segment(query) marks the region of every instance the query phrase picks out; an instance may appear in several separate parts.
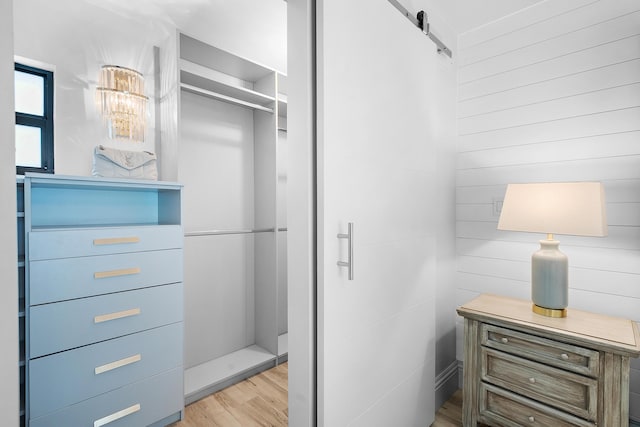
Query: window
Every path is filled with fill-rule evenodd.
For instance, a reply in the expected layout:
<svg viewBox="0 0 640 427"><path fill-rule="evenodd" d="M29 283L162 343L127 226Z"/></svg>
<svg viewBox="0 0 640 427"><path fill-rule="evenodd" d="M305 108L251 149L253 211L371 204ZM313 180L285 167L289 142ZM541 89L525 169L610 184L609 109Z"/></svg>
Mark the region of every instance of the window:
<svg viewBox="0 0 640 427"><path fill-rule="evenodd" d="M15 100L16 122L15 134L16 154L16 173L35 172L54 173L53 130L53 72L15 63Z"/></svg>

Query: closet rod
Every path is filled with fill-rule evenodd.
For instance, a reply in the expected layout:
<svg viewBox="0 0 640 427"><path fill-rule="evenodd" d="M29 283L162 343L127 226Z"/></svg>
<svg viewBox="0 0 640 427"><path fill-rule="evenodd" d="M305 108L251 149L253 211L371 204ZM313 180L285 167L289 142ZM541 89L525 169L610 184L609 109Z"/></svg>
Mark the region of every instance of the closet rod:
<svg viewBox="0 0 640 427"><path fill-rule="evenodd" d="M240 229L218 230L212 230L189 232L185 233L184 237L208 236L211 235L223 235L246 234L251 234L272 232L276 230L273 228L266 228L262 229Z"/></svg>
<svg viewBox="0 0 640 427"><path fill-rule="evenodd" d="M446 54L448 57L452 57L452 51L430 31L430 25L428 22L427 14L423 11L419 11L415 17L397 0L387 0L417 27L435 43L437 47L437 52Z"/></svg>

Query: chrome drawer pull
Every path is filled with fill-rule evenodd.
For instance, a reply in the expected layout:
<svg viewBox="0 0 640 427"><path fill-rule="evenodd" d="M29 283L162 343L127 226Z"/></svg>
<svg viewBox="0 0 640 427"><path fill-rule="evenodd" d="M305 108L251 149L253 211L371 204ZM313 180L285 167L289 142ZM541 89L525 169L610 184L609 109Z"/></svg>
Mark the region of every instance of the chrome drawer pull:
<svg viewBox="0 0 640 427"><path fill-rule="evenodd" d="M535 384L536 383L536 379L532 377L533 378L529 378L529 382L532 384Z"/></svg>
<svg viewBox="0 0 640 427"><path fill-rule="evenodd" d="M129 275L140 274L141 270L138 266L133 268L123 269L107 271L99 272L94 272L94 278L99 279L115 277Z"/></svg>
<svg viewBox="0 0 640 427"><path fill-rule="evenodd" d="M140 243L140 238L136 236L132 236L130 237L121 237L109 238L93 239L93 246L111 245L131 243Z"/></svg>
<svg viewBox="0 0 640 427"><path fill-rule="evenodd" d="M102 418L94 421L94 427L101 427L139 411L140 411L141 407L139 403L129 407Z"/></svg>
<svg viewBox="0 0 640 427"><path fill-rule="evenodd" d="M118 368L137 362L141 360L141 354L137 354L132 356L100 366L95 368L95 376Z"/></svg>
<svg viewBox="0 0 640 427"><path fill-rule="evenodd" d="M507 344L508 342L508 338L505 337L504 336L501 340L502 343Z"/></svg>
<svg viewBox="0 0 640 427"><path fill-rule="evenodd" d="M102 315L94 316L94 323L100 323L118 319L138 315L142 312L140 308L131 309L112 313Z"/></svg>
<svg viewBox="0 0 640 427"><path fill-rule="evenodd" d="M535 422L535 418L533 416L529 416L528 419L531 423Z"/></svg>
<svg viewBox="0 0 640 427"><path fill-rule="evenodd" d="M562 355L561 353L561 358L564 360L568 360L569 358L569 356L568 355L563 353Z"/></svg>

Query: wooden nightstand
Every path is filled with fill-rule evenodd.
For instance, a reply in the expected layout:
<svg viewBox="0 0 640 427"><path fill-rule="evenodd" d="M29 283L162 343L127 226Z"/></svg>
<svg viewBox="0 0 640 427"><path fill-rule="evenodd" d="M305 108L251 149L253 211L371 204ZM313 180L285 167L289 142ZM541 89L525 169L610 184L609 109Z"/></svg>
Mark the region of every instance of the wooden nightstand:
<svg viewBox="0 0 640 427"><path fill-rule="evenodd" d="M570 309L566 318L553 318L537 315L531 311L531 302L492 295L483 295L458 308L457 313L465 318L463 412L463 426L474 427L480 422L493 426L616 427L628 426L630 357L638 357L640 353L640 335L636 323L629 320L611 317Z"/></svg>

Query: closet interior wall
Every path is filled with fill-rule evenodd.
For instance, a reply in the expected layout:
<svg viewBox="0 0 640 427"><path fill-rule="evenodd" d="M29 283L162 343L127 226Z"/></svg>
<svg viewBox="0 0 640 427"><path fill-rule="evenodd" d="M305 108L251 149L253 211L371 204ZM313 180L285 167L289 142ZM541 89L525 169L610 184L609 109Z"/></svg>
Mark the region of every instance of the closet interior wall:
<svg viewBox="0 0 640 427"><path fill-rule="evenodd" d="M185 396L188 403L281 362L287 358L286 195L286 98L277 87L284 86L285 77L274 70L222 50L179 32L175 44L177 63L178 110L177 137L175 143L169 134L167 151L177 153L177 180L184 185L185 284Z"/></svg>

